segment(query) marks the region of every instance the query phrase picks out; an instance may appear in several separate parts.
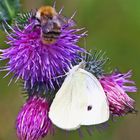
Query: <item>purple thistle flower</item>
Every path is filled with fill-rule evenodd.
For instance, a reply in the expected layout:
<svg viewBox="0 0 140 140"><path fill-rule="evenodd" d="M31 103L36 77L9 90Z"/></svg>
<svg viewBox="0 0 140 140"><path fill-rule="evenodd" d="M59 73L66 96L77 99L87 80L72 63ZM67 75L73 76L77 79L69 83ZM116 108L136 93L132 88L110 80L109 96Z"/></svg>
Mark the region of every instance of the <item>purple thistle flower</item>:
<svg viewBox="0 0 140 140"><path fill-rule="evenodd" d="M20 140L37 140L43 137L49 133L47 132L53 132L52 124L49 118L48 119L49 104L46 99L39 97L33 96L35 97L30 97L29 99L24 105L21 109L21 110L18 115L16 122L17 135L19 139Z"/></svg>
<svg viewBox="0 0 140 140"><path fill-rule="evenodd" d="M8 61L7 65L3 67L2 71L8 71L7 75L6 76L10 74L10 73L14 73L14 75L10 81L12 81L13 78L17 78L16 81L20 78L22 78L25 82L25 88L26 86L26 80L27 81L29 85L29 81L32 89L34 84L40 82L45 83L47 87L51 89L55 89L55 84L59 85L59 83L55 77L62 75L71 68L71 64L75 62L76 60L80 58L79 52L85 52L85 50L81 48L77 45L76 44L80 38L84 37L86 33L79 34L75 34L80 31L82 30L80 29L72 29L73 25L74 27L74 22L71 20L65 25L62 27L60 36L59 37L55 43L51 44L45 44L42 42L41 35L41 28L34 28L36 25L36 21L30 18L23 28L23 29L18 26L16 23L14 27L12 27L7 24L6 24L9 28L11 31L11 33L8 33L5 29L5 32L9 35L7 36L8 40L7 43L10 47L6 49L0 50L1 54L0 55L1 60L8 60Z"/></svg>
<svg viewBox="0 0 140 140"><path fill-rule="evenodd" d="M113 116L123 116L128 113L131 112L135 111L134 108L134 103L135 101L128 96L126 92L136 92L137 90L135 86L129 85L125 85L128 84L135 84L134 81L128 80L130 79L132 75L130 70L128 73L120 74L122 73L113 73L112 75L108 75L101 77L100 81L103 87L109 102L110 111Z"/></svg>

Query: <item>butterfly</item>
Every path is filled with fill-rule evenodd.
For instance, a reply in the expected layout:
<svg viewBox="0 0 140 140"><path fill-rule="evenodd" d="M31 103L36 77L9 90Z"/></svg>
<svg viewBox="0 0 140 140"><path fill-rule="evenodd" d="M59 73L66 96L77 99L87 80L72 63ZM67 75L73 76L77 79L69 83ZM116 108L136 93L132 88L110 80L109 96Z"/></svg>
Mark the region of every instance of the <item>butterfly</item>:
<svg viewBox="0 0 140 140"><path fill-rule="evenodd" d="M106 95L100 83L96 77L92 74L84 69L84 62L80 62L80 63L72 68L68 73L61 87L56 94L56 95L50 107L49 116L53 124L62 129L67 130L74 130L78 129L81 125L93 125L100 124L107 121L109 118L109 107Z"/></svg>

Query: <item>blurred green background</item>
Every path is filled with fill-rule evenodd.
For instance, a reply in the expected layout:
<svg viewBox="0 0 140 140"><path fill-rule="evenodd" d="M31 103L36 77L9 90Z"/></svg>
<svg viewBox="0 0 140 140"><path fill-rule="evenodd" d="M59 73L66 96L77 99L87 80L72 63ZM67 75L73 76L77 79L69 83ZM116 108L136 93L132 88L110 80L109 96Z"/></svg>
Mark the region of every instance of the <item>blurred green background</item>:
<svg viewBox="0 0 140 140"><path fill-rule="evenodd" d="M57 0L56 9L59 10L63 5L65 8L62 14L68 17L72 15L75 10L77 10L77 14L75 17L78 27L86 27L86 30L88 30L88 36L86 40L86 44L88 49L96 49L105 51L107 56L111 58L109 69L117 67L123 72L127 72L129 69L133 69L133 75L132 79L135 80L138 88L139 89L140 85L140 61L140 0L77 0ZM17 114L25 99L21 93L21 89L18 85L13 83L8 87L8 82L10 77L3 79L4 73L0 73L0 140L16 140L15 123L15 119ZM95 130L92 136L89 136L83 128L84 134L83 140L140 140L140 115L139 112L136 116L131 114L125 117L119 119L115 122L111 122L109 128L104 131L100 132ZM42 5L47 4L51 4L54 2L50 0L22 0L21 5L24 12L31 9L40 7ZM43 139L54 140L64 139L70 140L75 139L80 140L79 136L77 132L73 132L66 136L66 134L59 130L58 130L54 136L49 136ZM139 111L140 105L140 99L139 90L137 94L134 93L129 95L136 100L136 107ZM2 32L0 32L0 48L6 47L4 42L5 38L5 34ZM83 46L83 40L79 43Z"/></svg>

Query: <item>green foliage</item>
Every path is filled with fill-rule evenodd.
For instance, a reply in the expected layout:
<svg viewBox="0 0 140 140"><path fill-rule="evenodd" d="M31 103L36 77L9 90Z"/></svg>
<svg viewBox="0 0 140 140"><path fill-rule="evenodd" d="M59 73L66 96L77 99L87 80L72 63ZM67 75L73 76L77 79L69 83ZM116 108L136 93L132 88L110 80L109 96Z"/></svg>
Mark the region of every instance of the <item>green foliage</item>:
<svg viewBox="0 0 140 140"><path fill-rule="evenodd" d="M29 22L29 20L33 15L33 13L31 12L26 12L24 13L19 13L15 19L16 20L14 20L21 29Z"/></svg>
<svg viewBox="0 0 140 140"><path fill-rule="evenodd" d="M9 23L12 23L13 18L16 16L18 11L19 11L20 5L20 1L18 0L0 0L0 23L4 20L5 20Z"/></svg>

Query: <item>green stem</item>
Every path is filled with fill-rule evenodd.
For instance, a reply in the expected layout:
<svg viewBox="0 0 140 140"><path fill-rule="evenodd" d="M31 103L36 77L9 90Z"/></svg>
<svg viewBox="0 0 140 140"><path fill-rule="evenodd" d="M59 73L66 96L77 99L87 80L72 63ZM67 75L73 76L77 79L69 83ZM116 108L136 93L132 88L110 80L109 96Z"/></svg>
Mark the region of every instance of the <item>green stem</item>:
<svg viewBox="0 0 140 140"><path fill-rule="evenodd" d="M13 18L14 14L14 12L11 8L7 0L4 0L5 5L11 18Z"/></svg>

